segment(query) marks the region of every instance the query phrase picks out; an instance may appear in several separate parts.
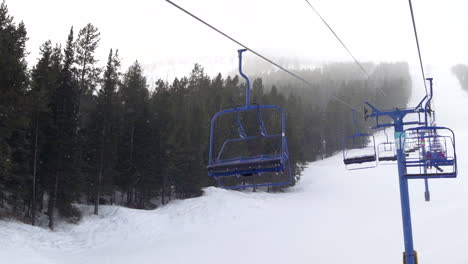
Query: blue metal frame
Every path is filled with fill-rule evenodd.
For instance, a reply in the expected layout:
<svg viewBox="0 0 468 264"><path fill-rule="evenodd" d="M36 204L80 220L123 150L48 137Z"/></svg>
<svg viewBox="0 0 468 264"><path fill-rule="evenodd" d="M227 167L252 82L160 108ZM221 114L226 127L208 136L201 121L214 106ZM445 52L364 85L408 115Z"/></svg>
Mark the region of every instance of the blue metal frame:
<svg viewBox="0 0 468 264"><path fill-rule="evenodd" d="M239 58L239 69L240 75L246 80L246 100L244 106L232 107L219 112L214 115L211 120L209 154L208 168L228 166L235 168L223 171L208 171L208 175L215 178L218 182L218 186L228 189L236 189L249 187L272 186L283 186L292 184L292 176L286 134L286 113L282 108L276 105L254 105L250 104L250 83L249 79L242 71L242 54L246 49L238 50ZM234 142L254 140L265 138L277 138L281 136L281 154L258 155L253 157L240 157L224 159L221 158L227 144ZM216 120L221 116L235 113L237 126L239 131L239 138L227 139L224 142L216 156L214 152L215 128ZM279 182L263 183L232 186L224 186L220 178L227 177L239 177L245 175L257 175L263 173L280 173L287 174L287 180ZM269 135L262 118L262 110L269 109L277 110L281 115L281 133L277 134ZM240 120L239 113L248 111L257 111L257 117L260 128L260 136L248 136ZM263 167L262 164L270 161L274 163L274 166ZM238 164L249 164L246 168L240 169L235 167Z"/></svg>
<svg viewBox="0 0 468 264"><path fill-rule="evenodd" d="M428 172L424 169L420 177L408 177L407 173L407 168L414 166L419 166L427 169L430 165L434 166L439 164L449 165L453 165L455 169L455 173L450 176L456 176L456 164L455 136L452 130L444 127L435 127L427 126L428 122L429 108L433 95L432 78L426 78L430 83L430 94L425 96L415 108L388 110L381 111L366 101L366 105L370 107L372 111L367 117L371 117L376 119L376 126L372 127L376 129L388 127L393 127L395 134L395 140L398 140L397 151L397 160L399 176L400 196L402 217L404 240L405 249L404 256L404 263L409 264L416 264L417 260L417 254L414 250L412 230L410 205L408 185L408 179L422 178L424 179L431 178L431 175L423 174ZM454 156L452 161L434 160L421 160L414 163L406 160L404 140L407 133L415 133L420 137L424 137L424 133L420 133L421 130L432 130L436 131L438 129L447 129L452 133ZM418 121L413 121L405 122L404 119L408 114L416 114L420 117ZM390 117L393 122L384 124L379 124L379 117ZM404 130L405 125L416 125L423 126ZM427 181L425 183L427 195L429 195ZM424 120L420 120L422 112L424 115ZM428 136L434 137L434 134Z"/></svg>
<svg viewBox="0 0 468 264"><path fill-rule="evenodd" d="M419 168L419 173L406 173L405 177L409 179L447 178L457 178L457 159L455 143L455 136L454 131L446 127L432 126L423 126L405 130L405 132L416 132L419 136L417 138L423 142L427 142L429 144L422 144L418 157L405 159L405 165L407 169ZM434 145L430 140L437 141L442 140L444 144L443 148L438 150L434 149ZM447 152L448 148L447 141L448 140L453 151L453 156L448 156ZM443 130L449 131L450 136L439 135L437 132ZM428 173L429 168L437 168L434 173ZM443 154L436 157L430 154L435 151L439 154ZM399 138L401 144L405 144L405 139ZM448 171L444 171L441 169L451 169Z"/></svg>

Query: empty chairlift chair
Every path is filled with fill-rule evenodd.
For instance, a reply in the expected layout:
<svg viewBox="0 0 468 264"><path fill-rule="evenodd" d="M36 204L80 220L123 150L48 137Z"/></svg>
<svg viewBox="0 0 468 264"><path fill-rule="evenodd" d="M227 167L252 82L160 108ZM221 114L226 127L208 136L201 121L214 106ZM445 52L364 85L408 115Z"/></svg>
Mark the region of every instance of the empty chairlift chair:
<svg viewBox="0 0 468 264"><path fill-rule="evenodd" d="M358 128L358 124L356 118L356 112L354 109L352 113L353 117L353 121L357 132L353 135L348 137L344 139L343 156L343 161L346 167L346 169L351 170L370 168L377 166L377 157L375 143L375 139L373 135L369 134L361 133Z"/></svg>
<svg viewBox="0 0 468 264"><path fill-rule="evenodd" d="M395 143L391 142L385 142L378 145L378 157L379 163L384 162L396 162L397 160L396 147Z"/></svg>
<svg viewBox="0 0 468 264"><path fill-rule="evenodd" d="M380 143L377 147L378 158L379 164L384 164L382 165L391 164L395 164L397 160L397 156L396 145L394 142L390 142L387 134L385 129L384 132L386 136L386 142Z"/></svg>
<svg viewBox="0 0 468 264"><path fill-rule="evenodd" d="M272 186L284 186L292 184L292 178L286 134L286 114L281 107L274 105L266 105L250 104L250 82L248 78L242 71L242 53L247 50L239 50L239 73L246 81L246 104L242 106L234 106L217 113L212 117L210 131L209 162L207 167L208 175L216 179L220 188L235 189L249 187ZM263 119L264 112L273 112L275 117L280 118L280 131L274 131L271 135ZM216 131L217 125L222 117L226 117L229 123L236 128L229 131ZM229 156L227 153L230 146L236 153ZM228 137L237 134L233 139ZM254 131L248 127L255 127Z"/></svg>

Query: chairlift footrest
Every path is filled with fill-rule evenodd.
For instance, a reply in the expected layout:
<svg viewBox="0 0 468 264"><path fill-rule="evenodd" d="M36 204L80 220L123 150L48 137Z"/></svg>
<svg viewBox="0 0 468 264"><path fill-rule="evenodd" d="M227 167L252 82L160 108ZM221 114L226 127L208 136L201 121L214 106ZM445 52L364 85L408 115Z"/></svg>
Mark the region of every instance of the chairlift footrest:
<svg viewBox="0 0 468 264"><path fill-rule="evenodd" d="M426 179L430 178L434 179L441 178L456 178L456 173L428 173L424 174L404 174L405 178L410 179Z"/></svg>
<svg viewBox="0 0 468 264"><path fill-rule="evenodd" d="M348 158L343 160L345 165L356 164L361 164L367 162L375 162L376 160L376 156L372 156L374 155L370 156L364 156L360 157Z"/></svg>
<svg viewBox="0 0 468 264"><path fill-rule="evenodd" d="M379 157L378 160L381 161L397 161L397 156L388 156L384 157Z"/></svg>

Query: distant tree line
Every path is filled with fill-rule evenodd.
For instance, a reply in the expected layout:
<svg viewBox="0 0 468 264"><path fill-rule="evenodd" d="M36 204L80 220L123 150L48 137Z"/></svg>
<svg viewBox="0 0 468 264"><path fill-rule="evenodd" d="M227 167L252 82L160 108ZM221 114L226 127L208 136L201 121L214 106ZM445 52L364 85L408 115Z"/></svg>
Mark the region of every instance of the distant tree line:
<svg viewBox="0 0 468 264"><path fill-rule="evenodd" d="M202 195L202 187L214 185L214 181L207 177L207 166L210 118L225 106L239 105L244 102L245 86L238 76L208 76L200 65L195 65L189 77L175 78L171 83L159 79L155 84L155 89L151 92L141 65L137 61L122 73L119 51L111 49L105 67L99 66L95 53L100 41L100 33L94 25L88 24L75 34L72 27L64 46L46 41L40 48L40 58L31 69L26 62L27 33L24 23L15 23L5 4L1 3L0 11L0 215L10 215L35 224L37 218L47 216L49 227L53 229L58 216L76 222L81 216L74 204L78 203L94 205L96 215L100 204L115 204L144 209L163 205L172 199L182 199ZM411 90L408 66L404 63L375 65L370 80L362 78L334 78L336 70L332 65L314 70L302 70L301 74L316 84L316 90L291 81L277 81L276 85L264 85L262 78L271 79L276 73L253 80L253 101L264 104L278 104L287 110L287 134L296 180L304 164L340 151L343 136L353 133L350 111L346 106L330 98L331 93L353 105L365 100L373 101L378 105L406 105ZM267 126L278 120L267 120ZM337 65L345 72L344 67L356 67Z"/></svg>

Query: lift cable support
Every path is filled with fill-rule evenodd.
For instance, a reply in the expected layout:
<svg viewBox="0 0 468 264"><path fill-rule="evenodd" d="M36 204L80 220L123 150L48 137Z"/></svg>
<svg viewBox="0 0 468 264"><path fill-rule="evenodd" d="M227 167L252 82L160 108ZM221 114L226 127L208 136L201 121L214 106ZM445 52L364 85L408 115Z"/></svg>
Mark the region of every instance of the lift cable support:
<svg viewBox="0 0 468 264"><path fill-rule="evenodd" d="M352 110L352 115L353 121L355 128L355 133L351 136L347 137L344 141L343 154L343 160L345 165L348 170L354 170L361 169L372 168L377 166L377 155L375 149L375 140L374 136L370 134L362 133L359 129L355 110Z"/></svg>
<svg viewBox="0 0 468 264"><path fill-rule="evenodd" d="M252 53L283 71L313 88L315 88L313 84L297 74L293 73L292 71L288 70L277 63L250 48L213 26L192 13L183 8L170 0L164 0L200 22L220 34L227 38L233 42L248 50ZM351 109L354 109L352 105L349 104L335 95L331 95L331 98L340 103L341 103Z"/></svg>
<svg viewBox="0 0 468 264"><path fill-rule="evenodd" d="M433 94L432 83L432 78L428 78L430 85L430 91L416 107L404 109L384 110L380 110L368 102L364 103L371 109L370 113L366 115L366 118L374 118L377 124L371 129L378 129L392 127L394 128L399 179L401 206L405 246L404 259L404 263L409 264L417 264L417 254L414 250L413 243L410 206L408 186L408 180L413 179L454 178L457 176L457 161L455 147L455 135L449 128L437 126L427 126L430 111L429 107ZM405 121L406 116L417 114L420 119ZM378 121L380 117L387 117L393 121L382 123ZM405 130L404 126L414 126ZM416 148L413 150L409 151L409 147Z"/></svg>
<svg viewBox="0 0 468 264"><path fill-rule="evenodd" d="M211 120L210 135L208 174L216 179L220 187L228 189L236 189L250 187L256 188L262 186L286 186L292 184L292 176L286 134L286 113L282 108L276 105L262 105L250 103L250 83L249 79L242 71L242 53L248 49L242 49L238 51L239 57L239 72L246 82L246 99L244 106L236 106L228 108L215 114ZM226 133L215 133L216 124L219 118L232 116L234 114L239 137L225 140L221 140L220 148L216 148L216 142L220 141L222 135L226 135ZM270 134L265 125L263 118L263 112L272 111L278 113L281 119L281 132L274 134ZM244 127L241 116L249 114L256 116L257 122L258 130L253 133ZM225 157L227 150L231 145L233 149L247 149L248 154L239 156L238 154L233 157ZM270 149L270 153L264 153L267 144ZM259 152L252 154L252 149Z"/></svg>

